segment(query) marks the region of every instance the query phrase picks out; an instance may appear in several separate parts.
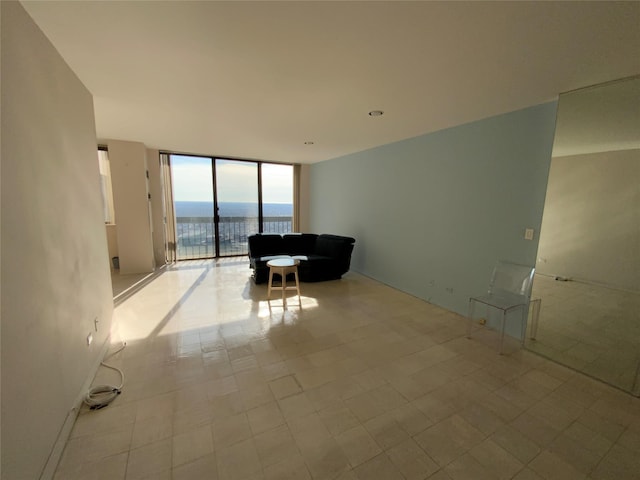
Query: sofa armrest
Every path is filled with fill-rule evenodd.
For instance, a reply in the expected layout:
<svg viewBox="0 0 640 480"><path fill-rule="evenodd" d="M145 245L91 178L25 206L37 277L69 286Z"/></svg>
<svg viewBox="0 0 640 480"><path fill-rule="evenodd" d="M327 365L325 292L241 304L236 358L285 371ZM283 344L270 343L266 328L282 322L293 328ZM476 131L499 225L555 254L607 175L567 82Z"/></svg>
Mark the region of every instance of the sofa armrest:
<svg viewBox="0 0 640 480"><path fill-rule="evenodd" d="M340 274L345 273L349 270L352 252L354 247L355 238L328 234L321 234L316 241L316 245L315 254L330 257L335 260L337 270Z"/></svg>

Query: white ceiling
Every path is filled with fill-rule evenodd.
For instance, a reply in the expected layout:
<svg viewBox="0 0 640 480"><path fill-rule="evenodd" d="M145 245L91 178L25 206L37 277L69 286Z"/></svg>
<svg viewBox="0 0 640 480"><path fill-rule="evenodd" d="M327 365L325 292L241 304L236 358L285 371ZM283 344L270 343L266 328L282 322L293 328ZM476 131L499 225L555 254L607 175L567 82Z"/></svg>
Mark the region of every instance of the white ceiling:
<svg viewBox="0 0 640 480"><path fill-rule="evenodd" d="M561 92L640 73L640 2L267 2L222 2L158 1L98 2L22 1L23 5L94 96L97 137L139 141L153 148L192 153L287 162L311 163L553 100ZM382 117L367 116L374 109L385 110Z"/></svg>

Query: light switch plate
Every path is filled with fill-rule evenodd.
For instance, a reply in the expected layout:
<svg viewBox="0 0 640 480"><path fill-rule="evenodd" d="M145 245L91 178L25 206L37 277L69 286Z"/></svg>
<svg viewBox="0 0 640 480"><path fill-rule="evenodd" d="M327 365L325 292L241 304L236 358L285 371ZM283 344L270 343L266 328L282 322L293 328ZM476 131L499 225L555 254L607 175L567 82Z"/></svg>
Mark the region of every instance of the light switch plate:
<svg viewBox="0 0 640 480"><path fill-rule="evenodd" d="M527 240L532 240L534 235L534 229L530 228L526 228L524 238Z"/></svg>

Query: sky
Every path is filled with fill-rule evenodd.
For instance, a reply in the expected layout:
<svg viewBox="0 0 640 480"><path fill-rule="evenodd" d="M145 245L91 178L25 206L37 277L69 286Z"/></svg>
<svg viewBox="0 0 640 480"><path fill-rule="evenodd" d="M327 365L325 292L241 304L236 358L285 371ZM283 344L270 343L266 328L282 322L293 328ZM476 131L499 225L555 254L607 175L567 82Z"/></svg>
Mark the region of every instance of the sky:
<svg viewBox="0 0 640 480"><path fill-rule="evenodd" d="M211 159L206 157L197 157L177 155L171 155L174 201L212 201L213 195L211 164ZM257 181L257 163L217 159L216 164L218 195L218 202L249 202L254 203L258 202ZM263 203L293 203L293 166L285 165L262 163Z"/></svg>

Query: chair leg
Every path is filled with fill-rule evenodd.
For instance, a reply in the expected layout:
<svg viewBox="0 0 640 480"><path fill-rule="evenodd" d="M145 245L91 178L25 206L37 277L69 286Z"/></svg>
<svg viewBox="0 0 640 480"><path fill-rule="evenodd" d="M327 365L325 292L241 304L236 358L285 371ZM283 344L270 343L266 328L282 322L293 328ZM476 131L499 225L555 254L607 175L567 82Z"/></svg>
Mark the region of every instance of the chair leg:
<svg viewBox="0 0 640 480"><path fill-rule="evenodd" d="M287 277L287 272L286 268L282 268L281 274L282 278L281 287L282 285L282 296L283 308L287 309L286 308L286 288L287 282L286 275Z"/></svg>
<svg viewBox="0 0 640 480"><path fill-rule="evenodd" d="M503 309L502 315L501 330L500 342L499 347L499 354L502 355L503 353L503 346L505 333L506 319L506 313Z"/></svg>
<svg viewBox="0 0 640 480"><path fill-rule="evenodd" d="M294 274L296 289L298 297L298 302L300 307L302 307L300 290L299 281L298 271L297 267L295 267Z"/></svg>
<svg viewBox="0 0 640 480"><path fill-rule="evenodd" d="M273 280L273 268L271 267L269 271L268 290L268 299L272 298L271 297L271 292Z"/></svg>
<svg viewBox="0 0 640 480"><path fill-rule="evenodd" d="M538 325L541 306L541 301L540 297L535 299L530 302L533 303L531 331L530 338L535 340L537 336L537 331Z"/></svg>
<svg viewBox="0 0 640 480"><path fill-rule="evenodd" d="M471 338L473 322L473 317L475 306L475 301L472 299L469 300L468 315L468 321L467 338Z"/></svg>
<svg viewBox="0 0 640 480"><path fill-rule="evenodd" d="M522 321L521 334L522 338L521 339L521 344L523 348L525 345L526 335L528 323L529 304L527 304L522 306Z"/></svg>

